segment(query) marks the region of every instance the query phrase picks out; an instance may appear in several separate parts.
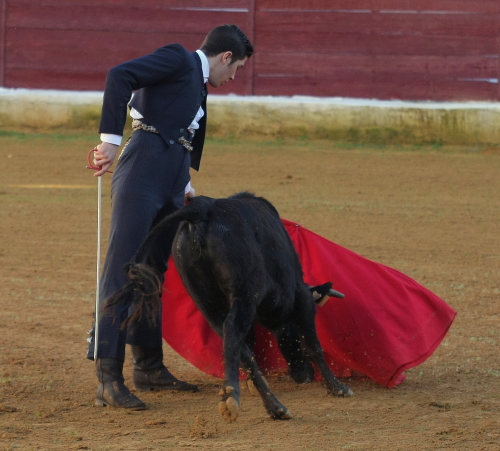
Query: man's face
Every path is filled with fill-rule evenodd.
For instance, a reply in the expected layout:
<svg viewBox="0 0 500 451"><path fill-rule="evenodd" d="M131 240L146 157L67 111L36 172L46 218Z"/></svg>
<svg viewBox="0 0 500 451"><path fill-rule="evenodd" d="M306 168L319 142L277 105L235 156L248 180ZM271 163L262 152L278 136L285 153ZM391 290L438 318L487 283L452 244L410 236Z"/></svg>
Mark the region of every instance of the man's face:
<svg viewBox="0 0 500 451"><path fill-rule="evenodd" d="M226 52L217 56L217 58L214 63L210 70L209 83L211 86L216 88L222 86L230 80L234 80L236 71L243 68L248 58L246 56L244 59L238 60L232 63L231 62L232 52Z"/></svg>

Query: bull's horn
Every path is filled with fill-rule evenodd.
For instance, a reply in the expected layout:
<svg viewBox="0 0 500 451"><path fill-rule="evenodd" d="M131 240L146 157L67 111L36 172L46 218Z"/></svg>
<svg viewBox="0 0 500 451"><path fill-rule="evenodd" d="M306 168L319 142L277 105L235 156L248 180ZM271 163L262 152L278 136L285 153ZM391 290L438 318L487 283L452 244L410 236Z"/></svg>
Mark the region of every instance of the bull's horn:
<svg viewBox="0 0 500 451"><path fill-rule="evenodd" d="M345 298L345 295L342 293L338 291L331 289L330 289L328 293L329 296L339 298Z"/></svg>

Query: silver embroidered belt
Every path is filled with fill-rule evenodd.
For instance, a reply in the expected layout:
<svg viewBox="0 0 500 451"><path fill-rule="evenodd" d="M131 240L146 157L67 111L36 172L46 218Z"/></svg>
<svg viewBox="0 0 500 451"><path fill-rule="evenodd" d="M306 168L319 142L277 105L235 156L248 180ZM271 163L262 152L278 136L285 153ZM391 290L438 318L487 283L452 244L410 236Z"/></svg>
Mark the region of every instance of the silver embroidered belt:
<svg viewBox="0 0 500 451"><path fill-rule="evenodd" d="M132 127L134 131L138 129L140 129L149 132L159 134L159 131L153 126L147 125L137 119L132 120ZM187 151L192 152L193 150L192 142L187 139L184 137L179 137L178 141Z"/></svg>

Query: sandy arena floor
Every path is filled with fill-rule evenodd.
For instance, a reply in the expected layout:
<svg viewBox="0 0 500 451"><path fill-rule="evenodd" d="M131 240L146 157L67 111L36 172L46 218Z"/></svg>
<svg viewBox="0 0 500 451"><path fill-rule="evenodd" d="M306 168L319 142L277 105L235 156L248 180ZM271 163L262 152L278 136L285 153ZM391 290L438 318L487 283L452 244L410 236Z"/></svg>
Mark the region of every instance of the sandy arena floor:
<svg viewBox="0 0 500 451"><path fill-rule="evenodd" d="M96 142L89 136L43 136L2 133L0 137L0 369L0 450L155 450L178 449L221 450L386 450L500 450L500 361L498 357L500 338L500 203L500 152L498 148L362 147L310 141L276 142L209 141L200 173L193 177L198 193L220 198L245 189L270 199L285 218L293 220L347 248L406 273L446 300L460 313L447 338L430 360L408 372L406 382L391 391L363 378L348 381L357 396L349 399L329 398L319 383L297 386L286 377L269 378L275 392L295 416L291 421L278 422L268 419L259 399L243 391L242 412L236 423L226 424L217 412L219 380L201 373L165 346L167 364L177 376L201 386L198 394L140 393L150 410L131 412L93 406L96 383L93 363L85 359L87 333L93 312L95 280L96 181L86 167L86 153ZM109 176L105 181L105 223L109 221ZM130 377L131 365L127 362L126 377Z"/></svg>

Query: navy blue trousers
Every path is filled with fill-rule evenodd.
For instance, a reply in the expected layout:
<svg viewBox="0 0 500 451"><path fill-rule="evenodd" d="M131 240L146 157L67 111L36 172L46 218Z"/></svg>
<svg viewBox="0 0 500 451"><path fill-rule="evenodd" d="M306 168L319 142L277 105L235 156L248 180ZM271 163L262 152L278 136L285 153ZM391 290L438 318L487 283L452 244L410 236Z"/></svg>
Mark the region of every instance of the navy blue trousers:
<svg viewBox="0 0 500 451"><path fill-rule="evenodd" d="M124 268L130 261L152 227L165 216L172 213L182 207L185 201L185 188L189 180L190 154L179 143L168 148L160 135L136 129L120 157L113 176L111 193L112 199L112 213L110 229L109 245L100 284L100 300L101 306L98 324L98 338L97 357L106 358L125 359L125 344L147 347L162 347L161 317L155 328L145 319L136 323L121 331L121 324L127 317L131 308L130 304L116 309L116 316L101 313L105 300L125 285L128 281ZM93 355L93 343L90 343L89 355Z"/></svg>

